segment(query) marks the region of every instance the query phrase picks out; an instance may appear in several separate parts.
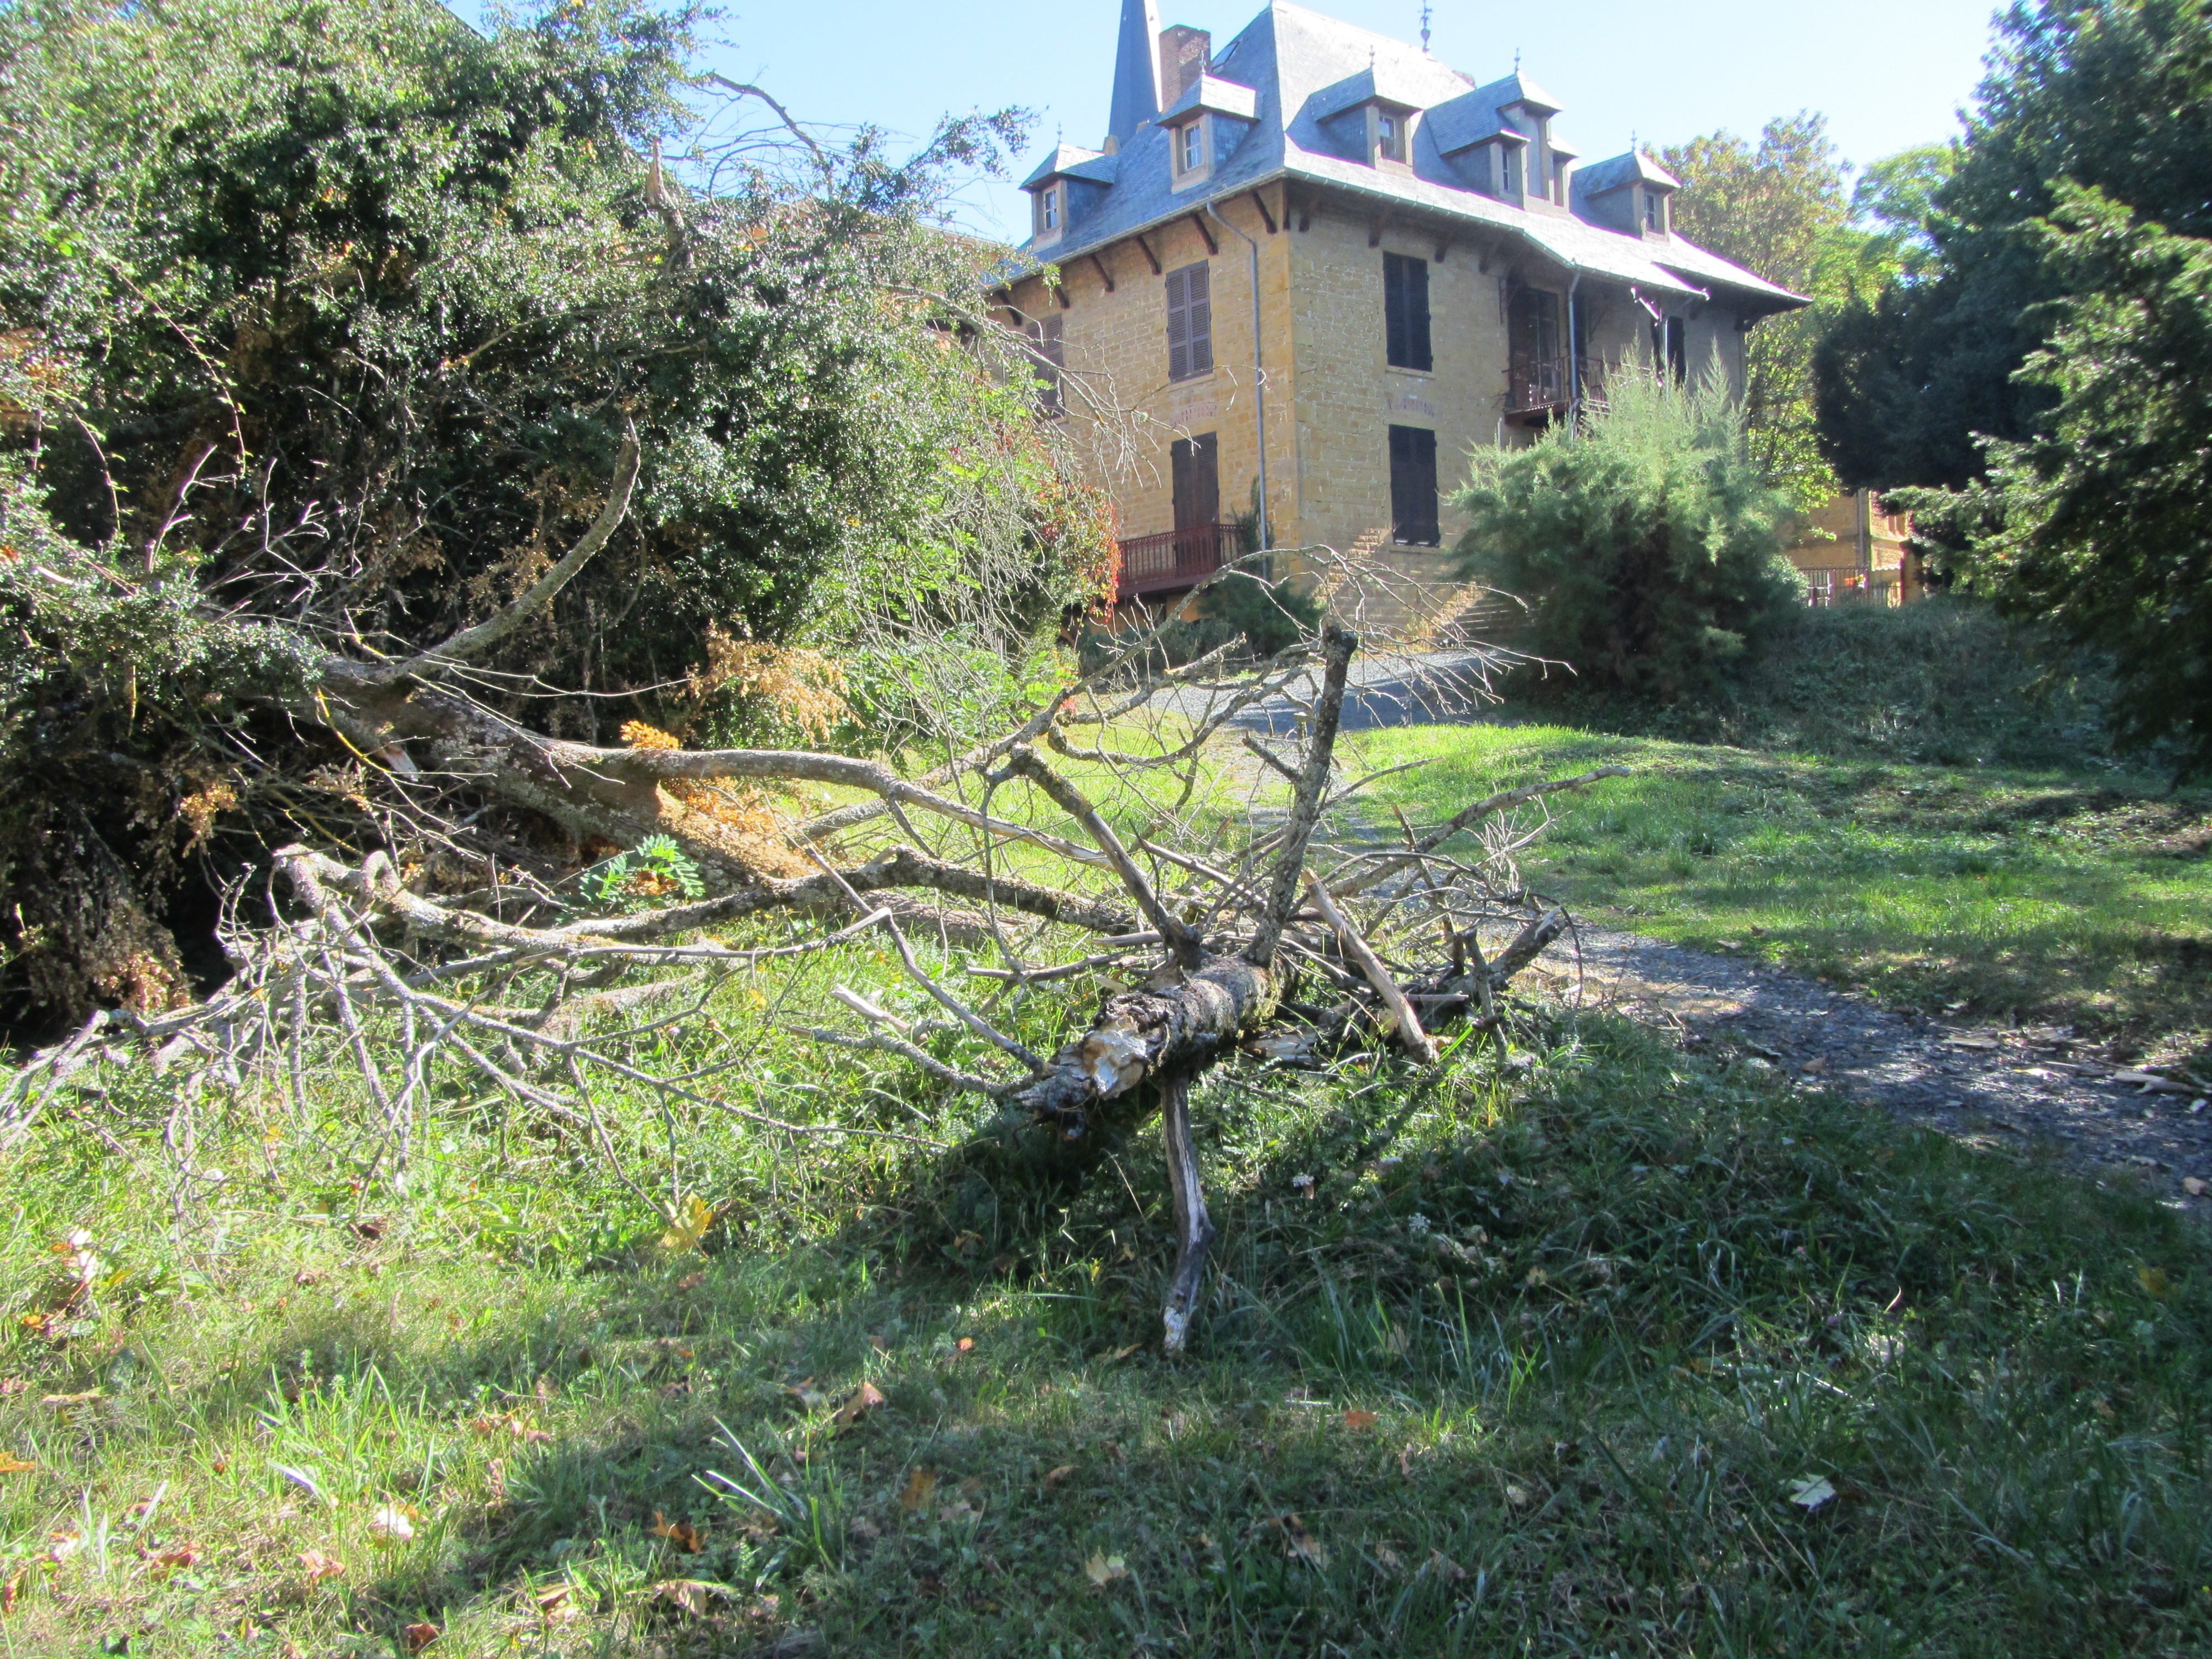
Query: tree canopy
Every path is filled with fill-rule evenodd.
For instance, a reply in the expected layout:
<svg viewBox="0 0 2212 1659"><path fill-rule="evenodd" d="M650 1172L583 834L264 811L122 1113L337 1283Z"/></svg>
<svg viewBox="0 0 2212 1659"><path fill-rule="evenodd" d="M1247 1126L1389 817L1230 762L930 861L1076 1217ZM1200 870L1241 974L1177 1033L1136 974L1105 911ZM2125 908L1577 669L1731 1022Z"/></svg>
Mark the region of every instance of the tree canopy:
<svg viewBox="0 0 2212 1659"><path fill-rule="evenodd" d="M2120 692L2114 709L2120 734L2142 744L2168 740L2185 769L2212 769L2212 641L2206 603L2212 410L2198 390L2212 373L2205 279L2212 235L2212 14L2197 0L2040 1L2004 12L1990 71L1947 175L1934 164L1888 194L1910 256L1873 301L1841 316L1820 346L1816 368L1823 443L1845 482L1888 489L1954 574L2017 614L2048 617L2081 642L2112 653Z"/></svg>
<svg viewBox="0 0 2212 1659"><path fill-rule="evenodd" d="M1747 337L1746 350L1745 430L1752 455L1771 481L1802 510L1813 511L1833 495L1837 483L1817 442L1813 398L1812 350L1828 319L1853 293L1862 241L1850 233L1844 166L1820 114L1802 112L1767 122L1755 144L1728 131L1717 132L1664 150L1663 163L1684 185L1674 204L1674 227L1694 241L1815 302L1809 310L1765 319Z"/></svg>
<svg viewBox="0 0 2212 1659"><path fill-rule="evenodd" d="M249 854L307 814L380 836L341 748L318 752L266 706L314 696L298 665L331 648L396 659L445 637L530 586L602 507L628 431L643 456L634 497L602 554L477 665L479 697L587 740L634 719L678 732L726 726L745 700L733 644L849 640L902 615L1006 643L1094 590L1107 553L1104 512L1062 463L1022 387L1021 362L968 308L997 252L945 231L939 213L956 170L990 162L1019 128L1013 115L949 121L914 155L896 157L868 130L834 150L771 122L731 137L688 64L696 12L637 0L568 0L482 37L417 0L204 0L189 7L49 0L0 10L0 907L18 987L58 939L85 942L136 907L122 956L162 951L150 915L225 825Z"/></svg>

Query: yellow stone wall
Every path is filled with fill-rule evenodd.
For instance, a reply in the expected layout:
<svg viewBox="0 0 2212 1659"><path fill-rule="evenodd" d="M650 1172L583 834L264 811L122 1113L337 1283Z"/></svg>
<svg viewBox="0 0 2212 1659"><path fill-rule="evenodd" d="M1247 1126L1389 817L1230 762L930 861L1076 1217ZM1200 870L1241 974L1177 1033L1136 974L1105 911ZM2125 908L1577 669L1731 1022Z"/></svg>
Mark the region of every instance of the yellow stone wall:
<svg viewBox="0 0 2212 1659"><path fill-rule="evenodd" d="M1455 240L1439 264L1432 230L1387 224L1374 246L1370 211L1351 199L1304 201L1286 218L1280 185L1266 193L1278 230L1270 234L1249 195L1218 205L1218 210L1258 244L1267 409L1270 515L1276 546L1334 545L1387 535L1390 515L1388 426L1403 423L1436 430L1445 552L1465 527L1449 503L1474 448L1528 441L1530 428L1501 419L1508 354L1505 309L1509 280L1565 293L1571 273L1512 242ZM1143 415L1133 453L1101 445L1092 451L1092 471L1115 500L1123 538L1167 532L1174 523L1167 447L1180 435L1216 434L1223 516L1249 509L1257 459L1249 255L1243 240L1211 223L1216 253L1188 216L1144 234L1164 272L1206 258L1210 265L1214 368L1206 375L1169 382L1164 284L1133 238L1100 252L1112 291L1089 255L1060 268L1065 309L1036 277L1015 285L1015 307L1033 318L1061 309L1071 434L1085 441L1085 398ZM1385 362L1383 259L1386 252L1430 259L1432 372L1393 368ZM1650 319L1621 285L1584 278L1585 357L1646 359ZM1742 337L1731 313L1697 307L1687 327L1692 371L1717 358L1735 389L1742 387ZM1433 575L1449 562L1438 551L1404 550L1407 568Z"/></svg>

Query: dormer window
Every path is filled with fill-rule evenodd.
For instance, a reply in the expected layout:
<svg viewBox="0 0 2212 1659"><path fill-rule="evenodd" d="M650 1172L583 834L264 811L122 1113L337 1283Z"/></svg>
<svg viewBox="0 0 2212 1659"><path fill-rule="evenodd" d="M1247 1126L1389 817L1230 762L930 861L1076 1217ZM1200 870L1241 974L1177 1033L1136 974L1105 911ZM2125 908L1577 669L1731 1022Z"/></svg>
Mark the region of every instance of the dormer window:
<svg viewBox="0 0 2212 1659"><path fill-rule="evenodd" d="M1204 163L1203 121L1194 120L1176 129L1176 165L1178 173L1188 173L1199 169Z"/></svg>
<svg viewBox="0 0 2212 1659"><path fill-rule="evenodd" d="M1039 199L1040 229L1048 232L1058 230L1060 222L1060 187L1055 185L1048 186L1041 192Z"/></svg>
<svg viewBox="0 0 2212 1659"><path fill-rule="evenodd" d="M1516 199L1522 195L1521 161L1519 145L1502 145L1502 195L1509 201Z"/></svg>
<svg viewBox="0 0 2212 1659"><path fill-rule="evenodd" d="M1662 193L1647 188L1642 191L1644 228L1647 233L1663 234L1666 229L1665 198Z"/></svg>
<svg viewBox="0 0 2212 1659"><path fill-rule="evenodd" d="M1378 157L1401 161L1405 159L1404 132L1402 119L1391 112L1377 112L1376 125L1376 151Z"/></svg>

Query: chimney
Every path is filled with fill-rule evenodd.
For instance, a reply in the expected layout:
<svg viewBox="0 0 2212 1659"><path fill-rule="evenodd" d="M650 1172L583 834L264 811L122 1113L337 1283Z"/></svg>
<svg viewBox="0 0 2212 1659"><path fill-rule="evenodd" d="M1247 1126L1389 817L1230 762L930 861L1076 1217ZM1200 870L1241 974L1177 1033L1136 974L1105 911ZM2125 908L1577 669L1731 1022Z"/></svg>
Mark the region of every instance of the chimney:
<svg viewBox="0 0 2212 1659"><path fill-rule="evenodd" d="M1206 71L1210 63L1210 32L1180 25L1160 31L1159 44L1161 100L1163 107L1169 107Z"/></svg>

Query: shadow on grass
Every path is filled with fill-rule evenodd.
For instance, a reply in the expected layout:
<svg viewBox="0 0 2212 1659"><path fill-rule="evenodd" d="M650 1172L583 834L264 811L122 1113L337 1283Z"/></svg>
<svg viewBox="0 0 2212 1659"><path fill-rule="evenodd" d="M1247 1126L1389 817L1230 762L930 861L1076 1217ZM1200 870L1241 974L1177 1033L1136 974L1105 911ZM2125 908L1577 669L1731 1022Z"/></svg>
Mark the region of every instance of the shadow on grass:
<svg viewBox="0 0 2212 1659"><path fill-rule="evenodd" d="M929 1169L882 1193L835 1237L782 1250L729 1240L714 1257L596 1275L496 1334L403 1342L368 1309L302 1315L256 1358L295 1377L299 1443L343 1506L465 1491L386 1571L356 1566L346 1615L376 1651L419 1619L464 1652L579 1640L600 1651L753 1651L806 1631L835 1653L1410 1652L1583 1651L1997 1654L2174 1651L2207 1637L2212 1522L2203 1500L2212 1276L2203 1247L2154 1205L1911 1135L1837 1103L1764 1091L1601 1019L1559 1029L1525 1090L1474 1066L1412 1091L1386 1072L1325 1079L1224 1068L1196 1103L1222 1244L1196 1360L1170 1367L1152 1352L1169 1247L1159 1154L1141 1131L1072 1193L978 1192L972 1166ZM374 1370L414 1416L444 1425L404 1483L378 1452L373 1395L299 1376L363 1378ZM222 1408L264 1414L270 1463L290 1463L287 1408L240 1385ZM720 1589L653 1594L678 1578Z"/></svg>

